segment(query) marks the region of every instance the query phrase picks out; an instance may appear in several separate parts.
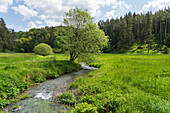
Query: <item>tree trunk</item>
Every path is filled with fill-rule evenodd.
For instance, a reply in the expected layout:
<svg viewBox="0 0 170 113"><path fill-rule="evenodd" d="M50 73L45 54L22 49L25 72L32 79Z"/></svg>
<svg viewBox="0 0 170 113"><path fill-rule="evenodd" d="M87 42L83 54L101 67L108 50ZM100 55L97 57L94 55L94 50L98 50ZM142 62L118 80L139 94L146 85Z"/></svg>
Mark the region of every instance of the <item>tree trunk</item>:
<svg viewBox="0 0 170 113"><path fill-rule="evenodd" d="M162 39L161 26L161 19L160 21L160 44L162 47ZM160 46L160 48L161 48L161 47Z"/></svg>
<svg viewBox="0 0 170 113"><path fill-rule="evenodd" d="M149 47L148 49L148 54L149 52Z"/></svg>
<svg viewBox="0 0 170 113"><path fill-rule="evenodd" d="M165 24L165 44L167 41L167 17L166 15Z"/></svg>
<svg viewBox="0 0 170 113"><path fill-rule="evenodd" d="M157 19L156 17L155 24L155 34L157 35L158 34L157 31Z"/></svg>
<svg viewBox="0 0 170 113"><path fill-rule="evenodd" d="M2 50L2 52L5 52L5 45L3 45Z"/></svg>
<svg viewBox="0 0 170 113"><path fill-rule="evenodd" d="M148 42L148 52L149 54L150 45Z"/></svg>
<svg viewBox="0 0 170 113"><path fill-rule="evenodd" d="M73 56L73 52L70 52L70 61L74 61Z"/></svg>

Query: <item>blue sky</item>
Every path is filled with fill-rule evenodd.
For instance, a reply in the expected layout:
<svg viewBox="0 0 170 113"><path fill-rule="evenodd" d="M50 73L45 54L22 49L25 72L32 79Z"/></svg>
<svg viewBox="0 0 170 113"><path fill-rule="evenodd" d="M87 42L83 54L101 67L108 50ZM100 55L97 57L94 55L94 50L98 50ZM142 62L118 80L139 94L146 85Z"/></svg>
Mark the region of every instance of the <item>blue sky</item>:
<svg viewBox="0 0 170 113"><path fill-rule="evenodd" d="M100 20L104 20L112 18L116 18L122 16L124 16L124 14L130 12L128 11L139 13L147 13L145 12L150 11L154 12L164 8L170 6L170 0L0 0L0 18L4 19L8 28L16 29L14 30L17 31L27 31L31 28L39 28L47 26L55 26L60 25L62 24L64 12L66 12L70 9L75 7L76 6L80 8L87 9L88 9L89 13L95 18L95 22L97 22Z"/></svg>

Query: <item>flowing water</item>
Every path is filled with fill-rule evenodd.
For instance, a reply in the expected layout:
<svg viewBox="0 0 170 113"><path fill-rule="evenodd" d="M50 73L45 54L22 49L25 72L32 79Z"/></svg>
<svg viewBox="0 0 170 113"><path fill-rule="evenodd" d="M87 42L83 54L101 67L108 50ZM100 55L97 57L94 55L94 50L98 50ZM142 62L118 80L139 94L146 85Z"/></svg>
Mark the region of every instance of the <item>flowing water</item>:
<svg viewBox="0 0 170 113"><path fill-rule="evenodd" d="M48 80L38 85L33 86L35 87L30 88L24 92L24 94L28 94L32 97L28 99L25 99L17 103L12 103L14 104L9 105L5 108L6 110L6 112L27 113L47 113L58 112L63 110L65 111L69 110L71 106L69 106L58 104L53 102L53 97L57 97L56 96L61 94L68 89L69 85L78 77L88 74L91 71L97 69L97 68L87 66L86 64L82 63L81 64L84 69L80 71L67 74L61 76L56 79Z"/></svg>

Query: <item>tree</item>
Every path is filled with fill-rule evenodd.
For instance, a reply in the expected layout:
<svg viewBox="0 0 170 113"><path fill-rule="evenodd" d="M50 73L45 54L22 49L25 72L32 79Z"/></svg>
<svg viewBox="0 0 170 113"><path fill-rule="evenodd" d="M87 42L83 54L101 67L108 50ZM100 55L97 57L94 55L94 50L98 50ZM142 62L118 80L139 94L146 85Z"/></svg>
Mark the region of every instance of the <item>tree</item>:
<svg viewBox="0 0 170 113"><path fill-rule="evenodd" d="M0 52L2 49L2 52L5 52L7 50L13 50L14 46L14 42L15 36L14 30L10 29L7 28L4 20L2 19L4 18L0 18Z"/></svg>
<svg viewBox="0 0 170 113"><path fill-rule="evenodd" d="M75 59L80 58L82 54L95 53L100 53L102 48L107 45L108 40L103 31L99 29L99 28L94 22L93 24L93 19L87 11L88 10L83 10L76 7L77 8L71 9L65 13L64 18L64 24L70 27L69 34L67 41L66 40L67 45L65 49L69 52L70 57L70 61L74 61Z"/></svg>
<svg viewBox="0 0 170 113"><path fill-rule="evenodd" d="M147 45L148 52L149 54L149 49L151 49L153 44L154 44L153 41L152 27L152 22L153 18L150 12L147 12L146 16L145 17L145 23L144 36L145 39L144 40Z"/></svg>
<svg viewBox="0 0 170 113"><path fill-rule="evenodd" d="M120 23L121 31L119 33L119 39L120 37L118 44L118 50L119 48L120 52L124 52L125 49L128 49L129 42L128 44L129 40L128 38L130 38L126 36L128 36L127 29L127 24L125 19L121 17L120 16L120 20L121 24Z"/></svg>
<svg viewBox="0 0 170 113"><path fill-rule="evenodd" d="M0 20L0 40L1 38L0 43L2 50L2 52L5 52L6 47L7 49L8 43L8 36L7 38L8 32L8 28L7 30L5 22L1 17Z"/></svg>

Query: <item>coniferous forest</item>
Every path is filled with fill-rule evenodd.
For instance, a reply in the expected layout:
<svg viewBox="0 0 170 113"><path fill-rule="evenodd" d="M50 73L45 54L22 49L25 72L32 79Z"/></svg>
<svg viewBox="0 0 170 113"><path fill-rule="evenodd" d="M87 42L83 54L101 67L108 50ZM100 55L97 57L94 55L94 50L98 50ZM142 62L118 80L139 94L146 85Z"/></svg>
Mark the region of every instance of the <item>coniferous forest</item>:
<svg viewBox="0 0 170 113"><path fill-rule="evenodd" d="M99 27L104 31L106 36L108 36L109 40L108 46L103 49L103 52L118 52L122 53L127 52L134 52L138 50L137 52L141 52L145 49L148 54L151 50L153 54L159 52L164 53L168 53L168 49L170 46L170 9L168 8L163 9L165 10L160 10L153 14L153 13L148 11L146 14L138 14L129 12L122 17L115 19L100 20L98 23ZM1 26L0 33L0 51L5 52L5 51L28 52L32 52L34 47L35 46L40 43L47 43L53 48L54 52L63 52L62 47L57 43L62 43L67 36L69 36L68 31L73 28L65 26L48 27L48 25L44 28L37 29L39 28L33 28L26 32L20 31L15 33L13 29L8 29L6 26L5 22L1 17L0 24L0 28Z"/></svg>
<svg viewBox="0 0 170 113"><path fill-rule="evenodd" d="M104 50L108 52L113 51L125 52L127 50L128 50L135 44L143 45L144 44L146 45L148 49L152 49L161 50L162 47L167 46L165 47L170 47L170 10L169 8L167 9L158 11L154 14L151 13L153 12L147 12L147 14L139 14L133 13L133 14L130 12L123 17L120 17L120 19L108 19L105 21L99 21L98 24L100 27L105 33L105 34L109 36L109 47Z"/></svg>

